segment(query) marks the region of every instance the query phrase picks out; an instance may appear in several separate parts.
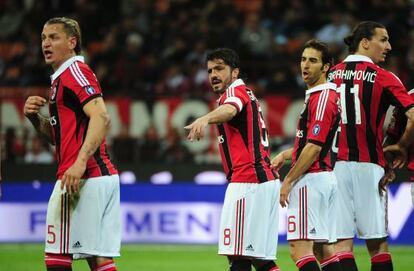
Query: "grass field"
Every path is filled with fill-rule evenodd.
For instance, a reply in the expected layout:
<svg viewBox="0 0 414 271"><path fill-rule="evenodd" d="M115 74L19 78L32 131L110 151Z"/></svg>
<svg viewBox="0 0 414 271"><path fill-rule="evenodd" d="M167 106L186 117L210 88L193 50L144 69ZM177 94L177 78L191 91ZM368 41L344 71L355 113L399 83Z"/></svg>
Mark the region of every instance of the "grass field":
<svg viewBox="0 0 414 271"><path fill-rule="evenodd" d="M162 245L124 245L122 249L122 257L117 260L118 270L123 271L191 271L195 270L200 271L223 271L228 270L226 258L216 255L216 246ZM43 246L39 244L0 244L0 271L16 271L45 270L43 262ZM414 246L392 246L391 251L393 258L395 271L404 271L413 270L414 262ZM285 245L278 247L278 264L282 271L290 271L297 270L295 266L289 257L288 247ZM369 259L365 247L357 246L355 251L358 266L360 271L370 270ZM81 260L74 263L73 270L78 271L85 271L89 270L86 262Z"/></svg>

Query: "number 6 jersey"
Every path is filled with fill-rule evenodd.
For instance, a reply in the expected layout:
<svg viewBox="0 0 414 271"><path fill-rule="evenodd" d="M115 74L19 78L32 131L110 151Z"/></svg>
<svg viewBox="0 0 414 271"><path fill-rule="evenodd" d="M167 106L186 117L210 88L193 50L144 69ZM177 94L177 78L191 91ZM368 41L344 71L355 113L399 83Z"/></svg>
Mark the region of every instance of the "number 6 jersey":
<svg viewBox="0 0 414 271"><path fill-rule="evenodd" d="M305 173L310 173L326 171L332 171L336 158L336 143L340 118L340 112L338 96L336 90L335 84L331 83L324 83L316 86L306 91L306 96L304 106L299 119L296 134L295 142L292 155L292 162L291 167L294 166L303 149L308 142L318 145L322 147L321 151L318 157L308 169Z"/></svg>

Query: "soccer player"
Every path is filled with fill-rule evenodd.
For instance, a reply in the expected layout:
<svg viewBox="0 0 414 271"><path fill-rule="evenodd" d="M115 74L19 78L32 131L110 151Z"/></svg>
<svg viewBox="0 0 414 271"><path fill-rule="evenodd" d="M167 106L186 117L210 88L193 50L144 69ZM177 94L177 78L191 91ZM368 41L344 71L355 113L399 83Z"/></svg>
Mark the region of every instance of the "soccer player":
<svg viewBox="0 0 414 271"><path fill-rule="evenodd" d="M384 146L389 146L389 145L397 143L403 133L406 126L407 120L406 116L401 108L395 107L392 118L387 130L387 135ZM414 207L414 143L409 146L408 152L407 167L411 174L410 181L411 179L411 192L413 205ZM381 184L381 188L383 189L387 183L391 181L395 178L395 174L393 172L394 165L393 156L389 156L387 167L388 173L386 177ZM414 101L414 88L408 92Z"/></svg>
<svg viewBox="0 0 414 271"><path fill-rule="evenodd" d="M313 252L314 245L317 251L322 252L321 264L322 270L327 271L341 270L338 258L335 254L332 242L336 242L335 235L336 226L332 221L335 215L337 182L333 171L334 162L336 158L334 142L337 137L340 120L339 98L336 92L336 84L326 82L327 73L331 65L331 58L328 46L324 43L317 40L310 40L305 44L300 63L303 80L307 86L305 102L298 122L294 147L278 154L272 161L272 167L277 170L284 164L285 160L292 160L291 168L282 183L280 194L280 204L284 207L288 204L288 230L287 237L290 247L291 257L301 271L311 271L320 269Z"/></svg>
<svg viewBox="0 0 414 271"><path fill-rule="evenodd" d="M239 78L240 72L239 56L232 49L221 48L215 50L207 55L207 66L209 81L215 94L219 95L217 108L205 115L197 119L185 128L189 131L188 137L190 141L197 140L203 137L209 124L216 124L218 129L218 140L223 166L229 182L224 201L221 217L219 236L219 254L228 256L231 271L250 271L252 265L259 271L275 271L279 270L275 263L278 238L278 206L280 182L275 176L270 167L269 146L266 128L259 103L252 90L248 89L242 79Z"/></svg>
<svg viewBox="0 0 414 271"><path fill-rule="evenodd" d="M350 53L343 62L336 65L328 74L328 81L335 83L340 96L341 106L341 132L339 136L338 159L334 169L338 184L339 209L342 215L337 216L337 235L338 241L336 247L343 269L352 271L357 270L353 253L353 239L356 231L359 238L366 240L367 248L371 257L371 271L393 270L391 255L388 251L387 232L386 195L379 195L379 183L384 174L385 159L382 148L384 119L390 104L401 107L409 119L406 131L400 141L401 145L406 145L412 139L414 115L413 102L399 79L392 73L376 65L384 61L391 48L387 31L384 25L370 21L364 21L357 25L349 36L344 39Z"/></svg>
<svg viewBox="0 0 414 271"><path fill-rule="evenodd" d="M46 223L45 262L48 271L58 271L72 270L72 259L87 258L91 270L108 271L116 270L113 258L120 256L120 209L119 178L116 169L109 159L106 147L105 138L110 122L97 78L79 54L81 49L81 33L77 21L67 18L52 18L45 23L42 34L42 50L46 63L52 67L54 72L51 77L51 88L48 100L38 96L29 96L24 106L24 113L41 135L56 146L58 165L57 180L48 204ZM38 110L48 102L50 117L46 118L40 115Z"/></svg>

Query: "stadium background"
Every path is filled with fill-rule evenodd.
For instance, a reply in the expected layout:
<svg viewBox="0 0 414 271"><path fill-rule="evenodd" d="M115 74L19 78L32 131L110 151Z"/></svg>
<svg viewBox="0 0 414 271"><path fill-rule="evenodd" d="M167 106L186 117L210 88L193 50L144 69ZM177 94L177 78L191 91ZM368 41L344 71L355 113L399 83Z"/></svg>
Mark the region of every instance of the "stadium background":
<svg viewBox="0 0 414 271"><path fill-rule="evenodd" d="M283 1L231 0L213 1L170 0L74 1L50 0L0 0L0 123L3 197L0 201L0 270L27 270L31 267L42 267L42 247L39 243L44 237L44 216L55 170L53 149L41 142L21 113L25 97L31 94L47 95L51 70L44 64L40 46L40 32L45 21L52 16L68 16L79 20L82 29L83 53L100 81L113 123L108 139L112 156L122 172L123 239L126 245L119 263L121 270L187 270L187 265L202 270L225 270L226 260L215 255L217 223L225 188L225 182L218 156L214 128L205 139L193 145L186 142L182 126L214 107L215 98L208 86L204 58L209 49L217 47L231 47L238 51L242 60L243 77L262 101L269 129L273 154L292 144L295 131L296 119L302 105L304 88L300 75L299 62L301 47L306 40L316 37L329 43L338 62L347 54L342 39L360 20L375 20L387 25L393 50L383 66L399 76L408 89L414 88L414 31L414 7L412 1ZM396 270L407 270L414 262L414 221L408 183L409 175L405 170L398 172L397 183L391 187L389 201L391 251L395 253ZM282 270L293 269L285 243L285 226L282 213L280 257ZM366 252L358 248L359 262L363 271L368 261ZM16 260L23 254L27 261ZM199 244L189 246L182 243Z"/></svg>

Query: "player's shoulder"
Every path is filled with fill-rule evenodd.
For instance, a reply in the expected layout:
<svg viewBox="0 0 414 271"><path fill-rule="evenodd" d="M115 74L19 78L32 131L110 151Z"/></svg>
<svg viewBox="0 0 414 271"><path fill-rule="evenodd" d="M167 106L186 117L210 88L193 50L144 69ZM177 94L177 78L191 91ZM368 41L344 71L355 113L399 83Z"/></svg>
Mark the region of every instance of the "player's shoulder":
<svg viewBox="0 0 414 271"><path fill-rule="evenodd" d="M69 84L75 86L79 86L84 87L88 86L93 85L96 80L96 78L93 72L89 66L87 64L80 61L75 61L65 70L64 75Z"/></svg>

